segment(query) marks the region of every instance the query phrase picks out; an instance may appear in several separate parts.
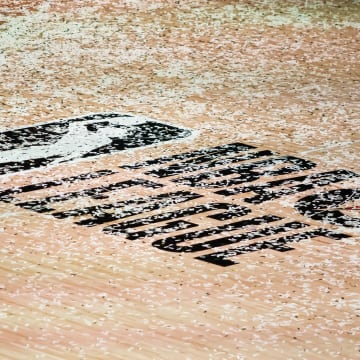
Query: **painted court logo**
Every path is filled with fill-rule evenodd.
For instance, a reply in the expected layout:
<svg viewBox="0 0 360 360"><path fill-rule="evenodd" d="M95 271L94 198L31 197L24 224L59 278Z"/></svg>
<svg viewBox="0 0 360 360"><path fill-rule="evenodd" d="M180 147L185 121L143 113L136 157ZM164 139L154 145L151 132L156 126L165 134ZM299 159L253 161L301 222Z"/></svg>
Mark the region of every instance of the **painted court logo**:
<svg viewBox="0 0 360 360"><path fill-rule="evenodd" d="M322 171L314 162L301 158L283 155L242 143L231 143L120 166L116 169L108 169L0 190L0 201L61 221L66 219L81 227L91 228L101 234L117 236L128 241L145 241L160 251L180 253L185 253L197 260L224 267L239 264L241 255L264 251L274 251L284 253L295 249L295 244L307 240L337 241L353 237L360 228L358 205L360 199L359 174L345 169ZM81 118L61 123L51 123L39 126L33 132L28 128L3 133L7 140L3 146L2 169L4 173L104 154L189 136L191 131L153 121L113 114ZM78 144L63 151L60 145L68 143L71 133L79 137ZM93 142L92 133L97 134L102 140L101 144ZM37 141L42 135L46 135L46 144ZM14 151L19 143L24 151ZM87 139L81 139L79 134L86 135ZM77 188L69 191L73 183ZM286 211L281 211L285 203L287 207Z"/></svg>
<svg viewBox="0 0 360 360"><path fill-rule="evenodd" d="M138 147L146 146L186 137L192 133L188 130L180 128L142 117L136 116L111 113L113 114L97 114L71 119L63 120L7 131L0 133L0 175L26 170L48 165L54 165L70 161L98 156L104 154L110 154Z"/></svg>

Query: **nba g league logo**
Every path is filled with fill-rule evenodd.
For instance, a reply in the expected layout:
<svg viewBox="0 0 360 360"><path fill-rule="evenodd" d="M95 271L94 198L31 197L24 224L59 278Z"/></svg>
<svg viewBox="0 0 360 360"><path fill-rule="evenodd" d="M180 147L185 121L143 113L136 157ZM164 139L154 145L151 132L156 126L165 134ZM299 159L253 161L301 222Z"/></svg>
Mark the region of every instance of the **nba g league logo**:
<svg viewBox="0 0 360 360"><path fill-rule="evenodd" d="M119 166L117 171L106 169L55 180L0 190L0 201L59 219L71 218L78 226L99 227L103 233L123 237L130 241L147 238L150 244L159 250L194 254L195 259L221 266L230 266L238 263L238 255L265 250L284 252L292 250L291 244L318 237L324 237L335 241L351 237L347 231L360 228L360 220L356 203L360 198L360 191L355 185L331 189L331 185L358 179L359 175L346 169L318 172L316 163L302 158L280 155L269 150L260 150L253 146L241 143L232 143L148 160L132 164ZM187 138L192 134L191 130L138 116L111 113L90 115L10 130L0 133L0 175L9 175L37 168L98 157L123 151ZM264 203L303 194L305 195L292 204L296 212L303 216L303 221L295 221L276 214L258 212ZM88 206L61 210L61 203L79 198L90 198L97 204ZM82 184L86 179L87 185L83 189L70 192L65 189L52 196L45 193L48 188L67 186L74 183ZM112 195L130 191L133 186L144 189L145 195L125 200ZM109 184L91 186L91 179L115 179ZM205 227L199 216L212 222L210 227ZM168 184L174 184L176 191L166 190ZM206 193L210 194L220 201L208 199ZM124 180L124 173L129 177Z"/></svg>
<svg viewBox="0 0 360 360"><path fill-rule="evenodd" d="M6 131L0 133L0 175L51 165L93 157L105 154L110 154L134 148L146 146L186 137L190 135L190 131L138 116L118 114L95 114L82 117L52 122Z"/></svg>

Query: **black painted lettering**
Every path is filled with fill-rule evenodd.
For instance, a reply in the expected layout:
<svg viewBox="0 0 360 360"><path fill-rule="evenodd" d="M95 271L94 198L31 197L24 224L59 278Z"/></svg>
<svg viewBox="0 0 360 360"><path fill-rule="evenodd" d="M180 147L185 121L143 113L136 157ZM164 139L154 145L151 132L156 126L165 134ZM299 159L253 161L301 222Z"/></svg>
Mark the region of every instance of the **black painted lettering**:
<svg viewBox="0 0 360 360"><path fill-rule="evenodd" d="M243 199L246 202L254 204L259 204L263 202L272 200L284 196L306 191L311 189L347 180L358 176L360 175L347 170L336 170L327 172L314 174L305 176L301 176L279 180L273 181L258 185L251 185L247 186L221 190L214 192L217 194L225 196L236 195L236 194L252 192L257 194L257 195ZM272 188L278 187L282 186L282 188L274 190Z"/></svg>
<svg viewBox="0 0 360 360"><path fill-rule="evenodd" d="M74 183L79 181L83 181L102 177L112 175L118 173L111 170L101 170L96 172L90 173L86 173L74 176L51 181L22 186L23 187L17 187L0 191L0 201L8 202L12 202L14 199L14 195L31 192L39 190L46 189L53 187L58 186Z"/></svg>
<svg viewBox="0 0 360 360"><path fill-rule="evenodd" d="M250 182L257 180L263 176L275 176L288 174L313 168L316 164L310 161L290 156L282 156L268 159L225 168L214 171L207 172L175 179L171 181L194 187L209 188L218 188L236 185L241 183ZM230 175L239 175L235 177L219 179Z"/></svg>
<svg viewBox="0 0 360 360"><path fill-rule="evenodd" d="M74 222L79 225L90 226L94 226L120 219L147 212L195 199L201 197L201 195L187 191L181 191L173 193L166 193L158 195L139 198L119 202L104 204L77 209L62 212L52 213L53 216L61 219L71 217L77 217L83 215L90 215L94 217Z"/></svg>
<svg viewBox="0 0 360 360"><path fill-rule="evenodd" d="M155 170L149 171L144 174L146 174L162 178L196 171L227 165L243 161L248 160L259 158L265 156L270 156L275 154L270 151L266 150L265 151L255 152L248 152L244 154L213 161L209 161L219 156L216 154L208 155L200 157L186 161L173 164L166 168L162 168Z"/></svg>
<svg viewBox="0 0 360 360"><path fill-rule="evenodd" d="M169 222L162 226L160 226L143 231L132 232L128 232L126 238L129 240L138 240L138 239L151 237L155 235L168 233L191 228L198 226L197 224L182 220L178 220L170 222Z"/></svg>
<svg viewBox="0 0 360 360"><path fill-rule="evenodd" d="M282 252L293 250L288 244L318 237L325 237L334 240L340 240L351 236L344 234L327 230L328 229L317 229L282 237L277 239L261 242L254 243L247 245L231 249L199 256L196 259L224 267L234 265L239 263L230 258L240 255L269 249ZM249 236L246 240L251 239Z"/></svg>
<svg viewBox="0 0 360 360"><path fill-rule="evenodd" d="M303 215L315 220L317 220L328 223L341 226L355 228L360 228L360 218L348 215L346 211L352 209L349 205L360 199L360 189L337 189L304 197L295 204L295 209Z"/></svg>
<svg viewBox="0 0 360 360"><path fill-rule="evenodd" d="M81 197L88 197L96 199L107 199L108 197L107 193L109 192L127 188L140 185L144 187L157 188L164 186L147 180L139 179L132 179L130 180L124 181L102 186L78 191L60 194L55 196L50 196L42 199L16 203L16 205L21 207L25 209L29 209L37 212L42 213L48 212L53 210L55 210L47 205L51 204L69 200Z"/></svg>
<svg viewBox="0 0 360 360"><path fill-rule="evenodd" d="M170 237L153 242L153 246L166 251L177 252L195 252L235 243L247 239L250 233L230 236L219 239L213 240L198 244L190 245L177 245L180 243L193 240L197 240L206 237L227 232L238 230L251 225L255 226L281 220L281 217L270 215L264 216L236 222L228 224L197 231ZM272 234L277 232L276 228L269 228L272 230L268 230ZM263 230L255 231L254 234L260 234Z"/></svg>
<svg viewBox="0 0 360 360"><path fill-rule="evenodd" d="M127 165L121 166L121 168L130 169L135 169L144 168L148 166L155 165L159 165L176 161L182 161L198 157L206 156L210 160L220 156L225 156L234 155L239 152L254 149L254 147L252 146L240 143L233 143L205 149L169 156L149 160L131 165ZM204 158L201 159L204 161Z"/></svg>
<svg viewBox="0 0 360 360"><path fill-rule="evenodd" d="M248 208L238 205L223 203L211 203L174 211L170 212L167 212L139 219L132 220L119 223L108 226L103 229L104 233L115 235L126 234L131 234L131 238L129 235L127 238L133 240L143 237L151 237L155 230L149 229L144 235L144 232L133 232L131 229L157 223L181 218L208 212L222 210L226 210L219 213L207 215L207 217L220 221L228 220L234 218L244 216L252 211Z"/></svg>

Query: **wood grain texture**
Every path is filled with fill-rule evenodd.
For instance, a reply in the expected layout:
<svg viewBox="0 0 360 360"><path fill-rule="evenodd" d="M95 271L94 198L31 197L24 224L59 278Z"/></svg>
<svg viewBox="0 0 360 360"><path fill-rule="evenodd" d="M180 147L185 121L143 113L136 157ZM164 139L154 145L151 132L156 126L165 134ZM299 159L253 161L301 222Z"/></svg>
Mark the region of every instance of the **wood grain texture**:
<svg viewBox="0 0 360 360"><path fill-rule="evenodd" d="M143 161L238 142L256 147L256 151L272 151L277 156L288 155L314 162L316 167L295 174L305 175L345 169L359 174L360 137L359 106L360 6L358 1L265 1L0 1L0 131L93 113L109 112L132 113L194 130L194 136L180 141L127 151L81 161L0 176L0 191L107 169L113 170L116 174L15 195L23 202L106 185L137 178L158 182L162 188L133 187L110 193L110 201L123 201L181 191L193 191L203 197L132 216L132 220L210 203L224 202L249 207L252 211L236 220L248 219L271 214L283 218L280 223L300 221L312 229L322 228L347 234L348 238L335 240L322 236L291 244L294 250L283 253L269 249L238 255L234 266L222 267L194 258L207 252L192 253L164 251L151 245L154 241L195 230L185 229L131 241L124 235L105 234L103 227L117 222L91 227L77 225L74 218L60 219L24 208L13 202L0 202L0 359L7 359L275 359L360 359L359 229L313 220L299 213L294 205L305 196L344 188L359 189L359 178L355 177L256 205L244 202L245 195L223 196L208 188L195 188L144 173L157 166L134 169L120 168ZM53 204L57 212L104 203L109 200L78 197ZM224 224L204 213L184 218L204 229ZM347 204L346 214L359 219L356 200ZM241 233L259 230L256 226L249 225ZM274 180L265 176L254 183Z"/></svg>

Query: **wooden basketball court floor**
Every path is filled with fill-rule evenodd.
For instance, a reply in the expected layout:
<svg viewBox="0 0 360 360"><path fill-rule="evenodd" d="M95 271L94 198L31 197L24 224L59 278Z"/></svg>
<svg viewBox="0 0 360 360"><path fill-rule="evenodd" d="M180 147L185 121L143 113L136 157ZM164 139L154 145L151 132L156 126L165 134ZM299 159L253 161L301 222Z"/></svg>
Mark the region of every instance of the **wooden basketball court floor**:
<svg viewBox="0 0 360 360"><path fill-rule="evenodd" d="M138 1L0 0L0 242L0 359L360 359L359 227L360 81L360 1L203 1ZM89 145L92 138L103 144L85 153L79 144ZM56 152L69 136L73 141L63 146L62 158Z"/></svg>

